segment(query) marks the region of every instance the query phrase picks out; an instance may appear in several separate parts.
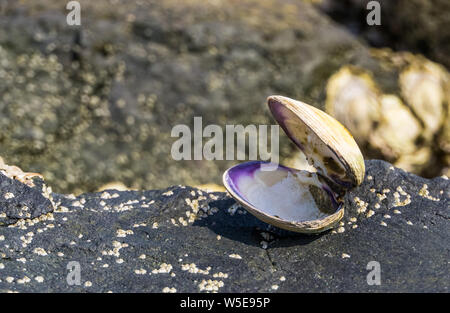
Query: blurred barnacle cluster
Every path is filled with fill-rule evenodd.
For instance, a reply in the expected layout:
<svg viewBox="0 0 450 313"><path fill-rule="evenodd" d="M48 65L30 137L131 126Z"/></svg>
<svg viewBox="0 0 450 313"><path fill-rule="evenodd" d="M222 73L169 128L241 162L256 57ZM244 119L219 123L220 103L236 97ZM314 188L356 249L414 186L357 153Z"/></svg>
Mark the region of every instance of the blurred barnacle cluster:
<svg viewBox="0 0 450 313"><path fill-rule="evenodd" d="M421 56L403 52L394 53L388 50L379 50L371 50L375 58L379 59L384 71L393 71L398 79L395 85L385 92L378 81L383 80L382 73L374 73L366 69L350 65L344 66L331 76L327 85L326 110L344 124L351 132L364 150L367 158L383 158L404 169L426 176L439 175L448 175L450 162L450 138L449 133L450 118L449 114L450 92L450 76L444 67Z"/></svg>

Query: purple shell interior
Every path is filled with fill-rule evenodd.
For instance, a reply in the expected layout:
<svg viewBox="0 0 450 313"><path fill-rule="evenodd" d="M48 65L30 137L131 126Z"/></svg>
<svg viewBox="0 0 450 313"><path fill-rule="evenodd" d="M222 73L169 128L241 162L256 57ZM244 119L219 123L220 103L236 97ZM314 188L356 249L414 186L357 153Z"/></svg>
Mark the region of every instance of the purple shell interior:
<svg viewBox="0 0 450 313"><path fill-rule="evenodd" d="M245 197L242 193L239 188L239 183L240 179L245 178L253 178L255 171L261 168L261 166L265 164L269 164L269 162L257 161L251 161L249 162L241 163L229 169L226 173L224 177L224 182L227 187L231 189L230 191L238 195L241 199L246 201L247 203L251 204ZM337 210L342 206L342 203L337 200L335 194L327 184L322 183L321 187L329 196L332 202L333 207ZM297 170L278 164L278 170L283 170L293 172L297 172Z"/></svg>
<svg viewBox="0 0 450 313"><path fill-rule="evenodd" d="M224 178L227 185L231 188L233 192L239 195L243 198L244 197L239 189L239 185L238 183L241 178L248 177L253 178L254 174L256 170L260 169L263 164L269 164L269 162L257 161L251 161L249 162L241 163L233 167L228 170L226 175ZM288 171L291 170L290 168L280 165L278 167Z"/></svg>
<svg viewBox="0 0 450 313"><path fill-rule="evenodd" d="M304 151L304 147L303 146L298 140L289 130L286 126L285 121L287 117L286 116L286 109L282 103L273 99L269 99L268 104L272 114L280 126L289 138L303 151Z"/></svg>

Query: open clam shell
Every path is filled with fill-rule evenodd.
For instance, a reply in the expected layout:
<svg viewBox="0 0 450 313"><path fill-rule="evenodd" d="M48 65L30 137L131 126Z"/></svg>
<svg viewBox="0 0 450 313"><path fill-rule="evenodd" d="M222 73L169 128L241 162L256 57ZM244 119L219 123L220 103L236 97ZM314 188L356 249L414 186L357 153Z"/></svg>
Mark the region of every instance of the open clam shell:
<svg viewBox="0 0 450 313"><path fill-rule="evenodd" d="M261 220L280 228L303 233L316 233L324 231L333 227L341 220L344 214L343 204L338 199L349 189L359 185L363 181L365 172L364 159L360 150L352 136L339 122L324 112L302 102L281 96L270 96L267 101L272 114L288 136L304 153L308 161L318 172L312 172L290 168L281 165L269 167L273 170L268 170L265 162L256 161L239 164L227 170L223 176L224 185L231 195L238 201L251 213Z"/></svg>
<svg viewBox="0 0 450 313"><path fill-rule="evenodd" d="M227 170L223 176L224 185L231 195L252 214L262 221L286 230L304 233L315 233L324 231L332 227L342 219L344 212L342 203L338 202L334 194L326 184L321 182L317 173L293 169L279 165L277 169L272 171L264 171L261 166L267 162L252 161L239 164Z"/></svg>

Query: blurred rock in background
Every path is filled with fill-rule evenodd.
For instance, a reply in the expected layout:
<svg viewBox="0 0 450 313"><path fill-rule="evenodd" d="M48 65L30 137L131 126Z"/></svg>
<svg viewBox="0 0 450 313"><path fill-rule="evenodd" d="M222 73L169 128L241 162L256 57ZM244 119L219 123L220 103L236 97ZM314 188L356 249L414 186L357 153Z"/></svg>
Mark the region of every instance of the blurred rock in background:
<svg viewBox="0 0 450 313"><path fill-rule="evenodd" d="M371 27L366 23L367 5L371 0L319 0L314 2L322 11L328 14L336 21L344 25L353 33L364 38L371 45L377 47L390 47L396 50L406 50L423 54L427 57L450 68L450 42L449 38L450 20L450 2L446 0L377 0L381 9L381 26Z"/></svg>
<svg viewBox="0 0 450 313"><path fill-rule="evenodd" d="M0 14L0 154L8 164L16 164L25 170L42 173L54 190L61 192L93 191L108 183L119 182L130 188L147 189L179 184L220 184L222 173L234 161L174 161L170 154L172 143L177 139L170 136L173 125L186 124L192 128L194 115L203 117L203 125L250 124L274 124L264 102L268 95L281 94L307 102L328 110L350 128L363 148L366 157L383 158L426 177L449 173L449 102L448 73L446 69L420 55L373 48L322 12L316 1L284 0L221 0L81 1L81 26L67 26L65 1L7 1ZM293 162L298 154L285 135L281 133L280 148L282 161ZM428 54L434 60L445 61Z"/></svg>

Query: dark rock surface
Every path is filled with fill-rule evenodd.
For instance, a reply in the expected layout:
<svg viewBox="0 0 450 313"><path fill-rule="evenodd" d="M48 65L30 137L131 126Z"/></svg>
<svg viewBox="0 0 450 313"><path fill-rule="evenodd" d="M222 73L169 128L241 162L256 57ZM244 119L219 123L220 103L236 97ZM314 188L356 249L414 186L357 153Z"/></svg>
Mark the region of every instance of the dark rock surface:
<svg viewBox="0 0 450 313"><path fill-rule="evenodd" d="M40 209L48 204L47 199L33 195L42 191L39 186L29 190L0 173L1 220L0 233L0 291L81 292L160 292L164 291L191 292L214 290L221 292L380 291L449 291L450 224L449 219L450 182L445 178L424 179L392 167L389 163L374 160L366 162L367 171L364 183L346 196L346 211L342 227L317 236L309 236L291 233L270 227L248 214L224 193L208 193L189 187L172 187L165 190L88 193L76 197L52 193L55 210L51 212ZM42 215L33 219L18 219L8 206L25 201L32 211ZM370 261L379 261L381 269L381 285L368 286L366 279L369 272L366 268ZM66 266L72 261L80 262L81 285L69 285L66 280L69 271ZM6 192L21 195L21 199L3 199ZM23 199L25 189L31 200Z"/></svg>
<svg viewBox="0 0 450 313"><path fill-rule="evenodd" d="M47 213L52 212L54 208L51 201L48 197L49 195L47 189L42 180L36 180L36 184L33 188L17 180L2 175L2 179L0 181L0 189L2 193L2 197L0 199L0 213L4 213L4 216L0 217L0 226L10 225L15 223L19 220L28 218L33 219Z"/></svg>

